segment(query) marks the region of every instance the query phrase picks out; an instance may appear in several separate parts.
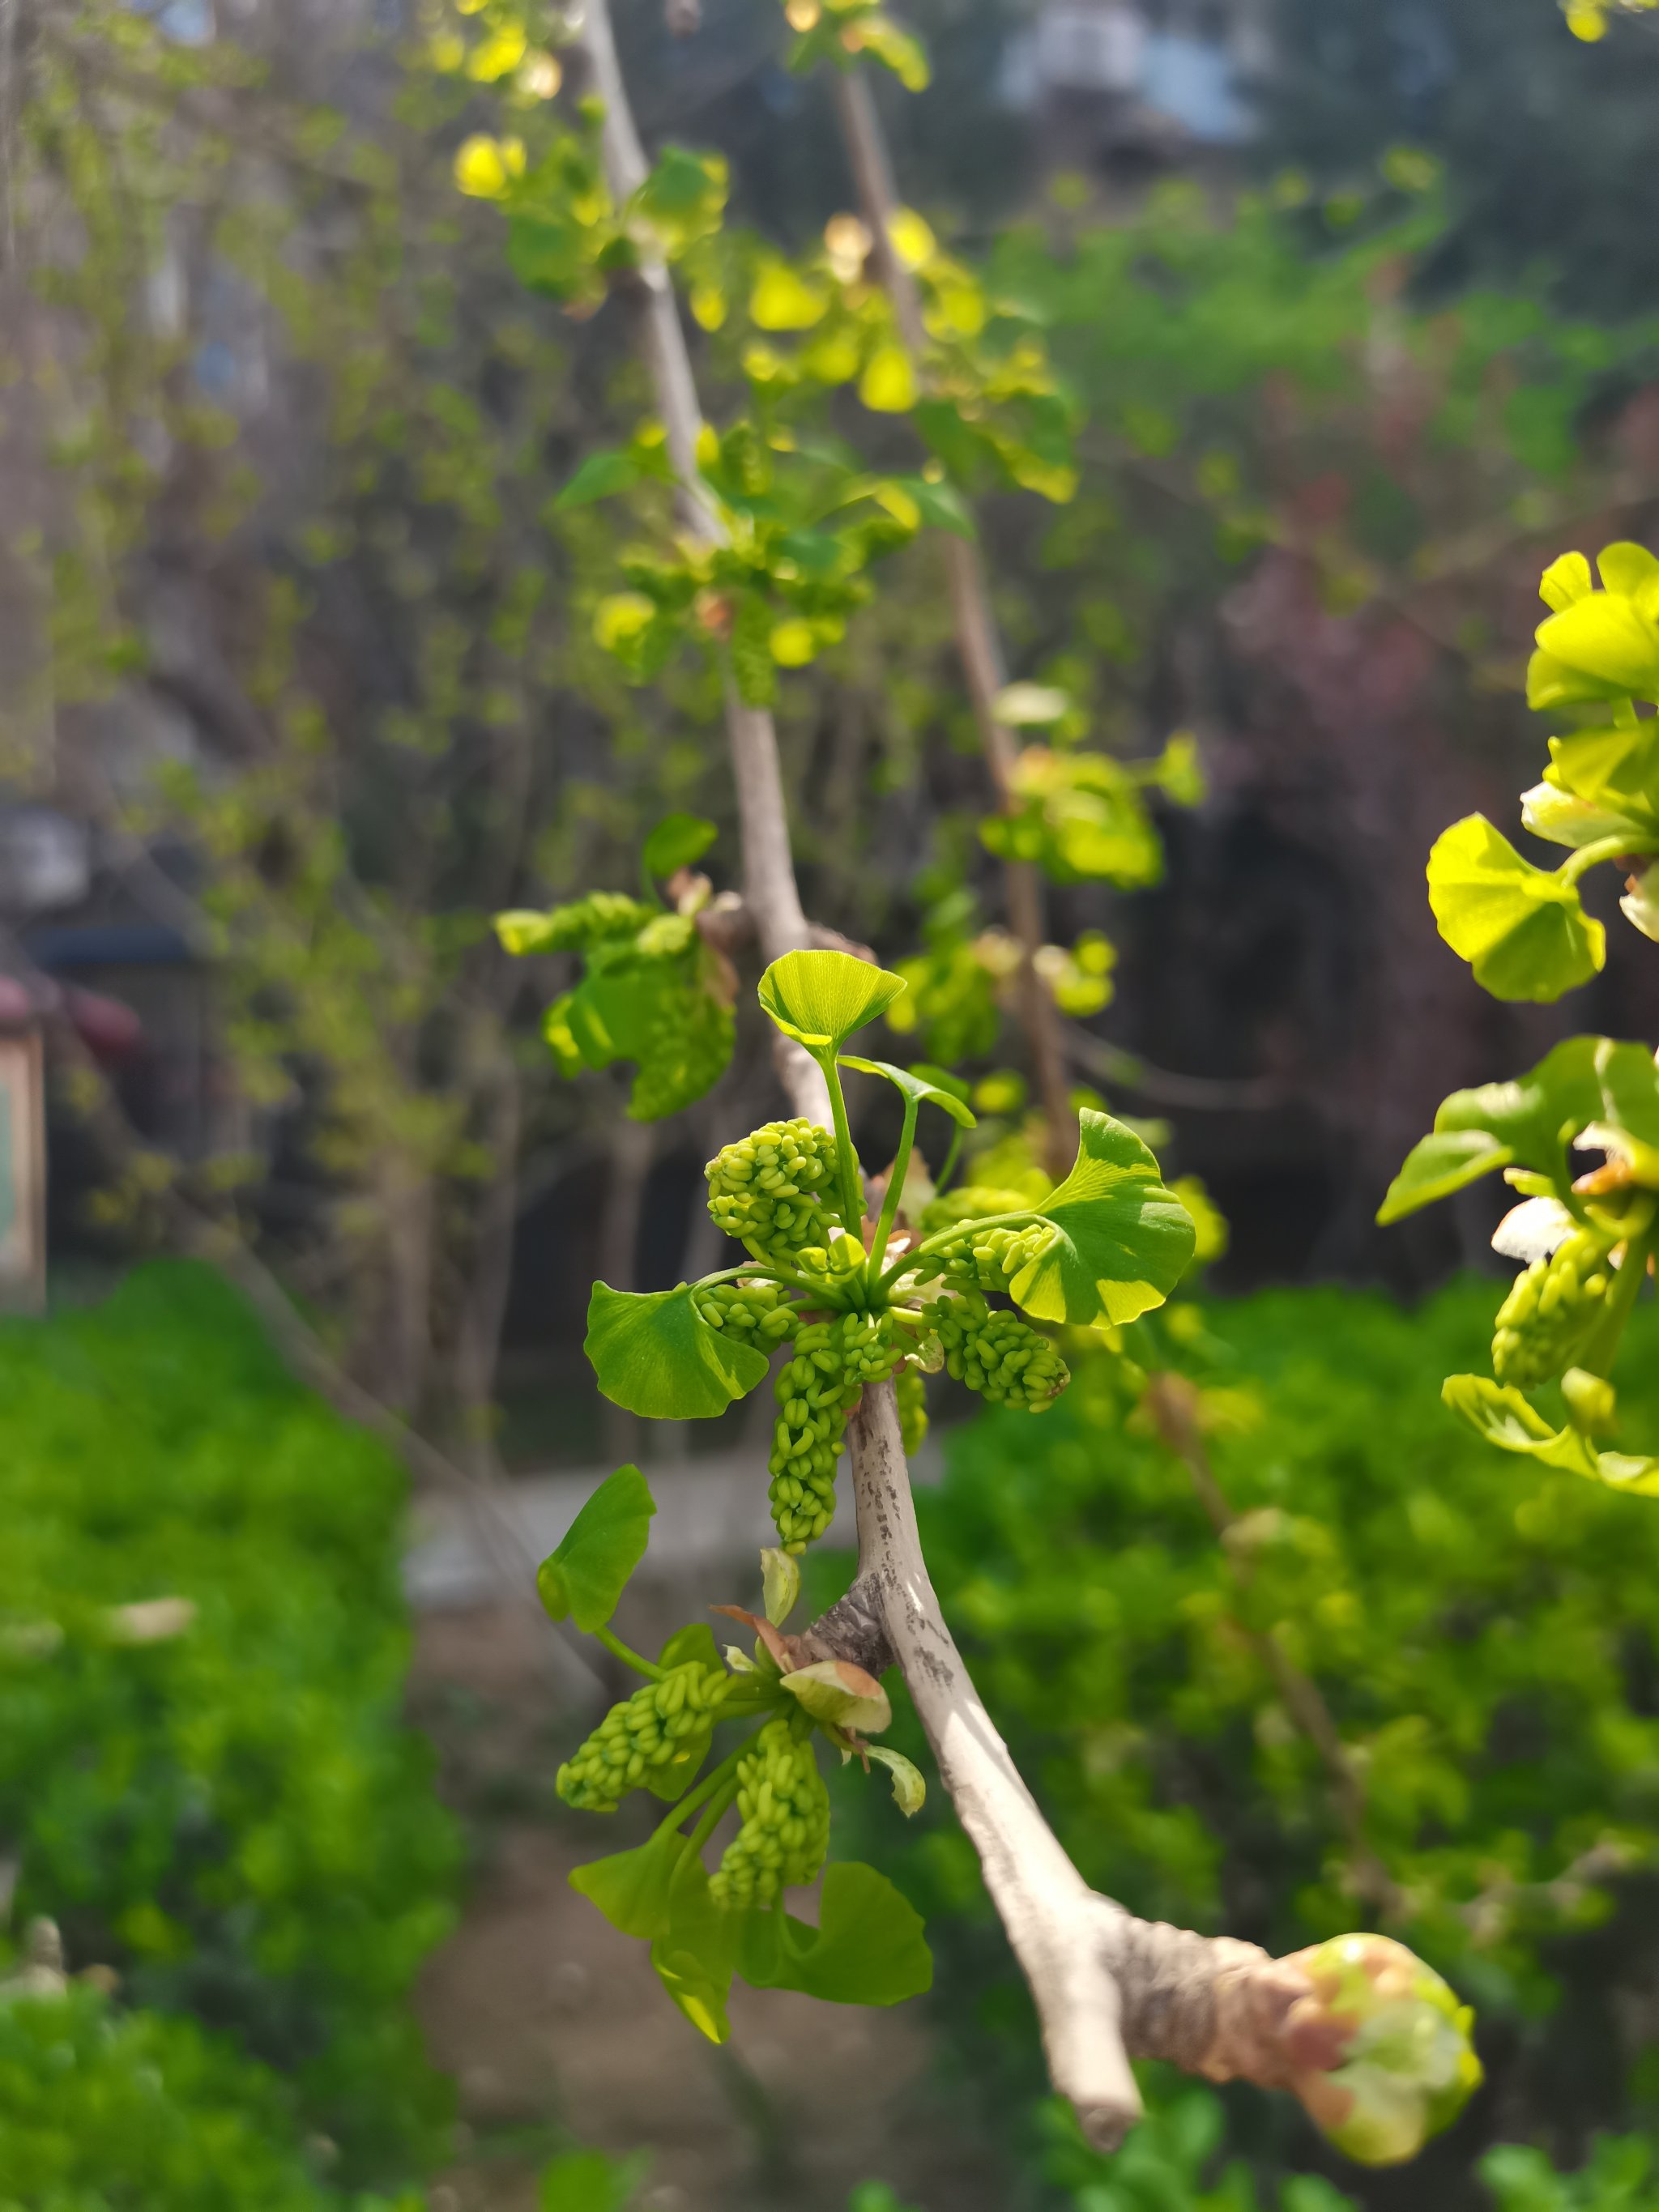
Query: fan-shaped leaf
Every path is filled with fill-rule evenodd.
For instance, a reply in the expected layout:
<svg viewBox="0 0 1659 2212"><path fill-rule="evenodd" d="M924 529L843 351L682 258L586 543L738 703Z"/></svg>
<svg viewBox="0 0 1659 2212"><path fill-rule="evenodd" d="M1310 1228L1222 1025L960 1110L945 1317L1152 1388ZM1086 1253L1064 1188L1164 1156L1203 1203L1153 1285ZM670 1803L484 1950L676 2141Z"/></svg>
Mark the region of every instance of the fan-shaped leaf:
<svg viewBox="0 0 1659 2212"><path fill-rule="evenodd" d="M650 1521L657 1510L647 1485L637 1468L627 1463L610 1474L586 1501L557 1547L538 1571L538 1588L545 1608L555 1620L572 1617L581 1630L592 1632L608 1622L625 1585L647 1547Z"/></svg>
<svg viewBox="0 0 1659 2212"><path fill-rule="evenodd" d="M1013 1299L1036 1318L1086 1326L1125 1323L1164 1301L1191 1260L1195 1243L1194 1225L1184 1206L1163 1182L1155 1156L1133 1132L1103 1112L1085 1109L1079 1118L1079 1153L1071 1173L1042 1205L1041 1215L1054 1230L1044 1249L1017 1273L1009 1285Z"/></svg>
<svg viewBox="0 0 1659 2212"><path fill-rule="evenodd" d="M1465 817L1442 834L1431 852L1428 866L1429 897L1441 935L1456 953L1471 963L1476 981L1499 999L1551 1001L1589 979L1604 963L1606 934L1601 924L1585 914L1575 884L1527 862L1483 816Z"/></svg>
<svg viewBox="0 0 1659 2212"><path fill-rule="evenodd" d="M763 973L757 990L762 1006L781 1030L816 1053L828 1052L882 1012L908 988L903 978L844 953L827 950L793 951L773 963Z"/></svg>
<svg viewBox="0 0 1659 2212"><path fill-rule="evenodd" d="M713 1329L696 1310L691 1285L658 1293L628 1293L597 1282L591 1297L584 1348L605 1397L647 1419L675 1419L711 1418L756 1387L764 1378L769 1364L765 1353Z"/></svg>

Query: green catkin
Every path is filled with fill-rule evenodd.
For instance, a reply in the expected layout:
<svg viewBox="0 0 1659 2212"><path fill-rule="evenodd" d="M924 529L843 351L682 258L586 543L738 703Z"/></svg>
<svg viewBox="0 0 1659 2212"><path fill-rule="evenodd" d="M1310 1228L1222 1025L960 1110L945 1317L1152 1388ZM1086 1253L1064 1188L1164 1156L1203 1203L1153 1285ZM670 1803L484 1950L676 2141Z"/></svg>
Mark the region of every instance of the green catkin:
<svg viewBox="0 0 1659 2212"><path fill-rule="evenodd" d="M1605 1240L1582 1230L1567 1238L1552 1256L1535 1261L1517 1277L1498 1313L1492 1351L1493 1371L1498 1382L1529 1389L1558 1376L1577 1362L1602 1319L1613 1279Z"/></svg>
<svg viewBox="0 0 1659 2212"><path fill-rule="evenodd" d="M689 1782L707 1751L713 1728L734 1678L695 1659L668 1671L660 1680L647 1682L610 1711L603 1722L557 1772L555 1787L562 1801L577 1809L611 1812L624 1795L678 1768Z"/></svg>
<svg viewBox="0 0 1659 2212"><path fill-rule="evenodd" d="M726 1334L767 1350L794 1334L799 1316L787 1291L777 1285L755 1280L702 1285L694 1294L695 1309L707 1323Z"/></svg>
<svg viewBox="0 0 1659 2212"><path fill-rule="evenodd" d="M709 1212L717 1227L761 1255L787 1260L805 1247L826 1245L834 1231L821 1196L835 1190L838 1156L833 1134L803 1118L769 1123L739 1141L722 1148L705 1170L709 1186Z"/></svg>
<svg viewBox="0 0 1659 2212"><path fill-rule="evenodd" d="M952 1287L971 1291L1006 1291L1009 1283L1029 1261L1040 1256L1055 1233L1051 1224L1042 1221L1014 1226L1000 1226L994 1218L971 1220L963 1224L959 1237L938 1255L939 1274Z"/></svg>
<svg viewBox="0 0 1659 2212"><path fill-rule="evenodd" d="M797 1739L787 1717L769 1720L738 1761L737 1803L743 1822L710 1880L710 1894L720 1907L734 1910L772 1905L784 1887L810 1882L816 1877L827 1850L830 1814L829 1796L809 1738Z"/></svg>
<svg viewBox="0 0 1659 2212"><path fill-rule="evenodd" d="M1054 1343L1012 1313L989 1308L982 1296L972 1291L939 1300L925 1310L943 1346L947 1371L991 1402L1036 1412L1045 1409L1067 1384L1070 1372Z"/></svg>
<svg viewBox="0 0 1659 2212"><path fill-rule="evenodd" d="M914 1456L921 1446L929 1428L924 1374L915 1368L907 1367L896 1377L896 1390L902 1444L907 1455Z"/></svg>
<svg viewBox="0 0 1659 2212"><path fill-rule="evenodd" d="M784 1549L797 1553L826 1530L834 1514L836 1470L847 1420L866 1385L889 1378L908 1348L891 1316L848 1312L798 1329L792 1357L779 1370L774 1387L779 1407L769 1462L771 1510Z"/></svg>

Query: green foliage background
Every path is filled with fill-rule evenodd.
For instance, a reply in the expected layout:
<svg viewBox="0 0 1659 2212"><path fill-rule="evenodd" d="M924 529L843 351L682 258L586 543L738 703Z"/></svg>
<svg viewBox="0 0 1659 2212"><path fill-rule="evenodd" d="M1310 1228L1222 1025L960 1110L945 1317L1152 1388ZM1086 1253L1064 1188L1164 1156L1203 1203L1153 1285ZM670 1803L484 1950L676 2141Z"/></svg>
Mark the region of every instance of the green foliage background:
<svg viewBox="0 0 1659 2212"><path fill-rule="evenodd" d="M72 1964L113 1966L128 2002L198 2015L289 2076L306 2125L338 2143L348 2179L417 2172L447 2142L447 2093L424 2061L406 2002L416 1966L450 1923L458 1841L433 1795L428 1753L398 1717L409 1640L397 1570L405 1480L390 1454L293 1382L248 1312L205 1267L161 1261L137 1270L99 1308L0 1328L0 1836L21 1863L15 1911L58 1920ZM167 1596L189 1600L196 1616L184 1633L147 1645L111 1633L107 1609Z"/></svg>

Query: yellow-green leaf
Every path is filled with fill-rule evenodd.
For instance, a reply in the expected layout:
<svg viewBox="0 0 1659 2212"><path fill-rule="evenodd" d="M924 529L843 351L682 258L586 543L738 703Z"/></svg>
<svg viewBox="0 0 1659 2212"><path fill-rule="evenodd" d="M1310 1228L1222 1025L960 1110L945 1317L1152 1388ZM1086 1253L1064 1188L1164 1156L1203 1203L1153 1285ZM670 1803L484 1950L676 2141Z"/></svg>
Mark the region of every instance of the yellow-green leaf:
<svg viewBox="0 0 1659 2212"><path fill-rule="evenodd" d="M832 951L801 951L785 955L765 969L757 989L762 1006L781 1031L817 1052L833 1050L848 1036L881 1014L908 987L902 977L846 954Z"/></svg>
<svg viewBox="0 0 1659 2212"><path fill-rule="evenodd" d="M1584 913L1576 885L1525 860L1482 815L1462 819L1442 834L1431 852L1427 869L1430 902L1441 934L1452 949L1471 963L1476 981L1499 999L1548 1002L1589 980L1605 963L1605 932L1601 923Z"/></svg>

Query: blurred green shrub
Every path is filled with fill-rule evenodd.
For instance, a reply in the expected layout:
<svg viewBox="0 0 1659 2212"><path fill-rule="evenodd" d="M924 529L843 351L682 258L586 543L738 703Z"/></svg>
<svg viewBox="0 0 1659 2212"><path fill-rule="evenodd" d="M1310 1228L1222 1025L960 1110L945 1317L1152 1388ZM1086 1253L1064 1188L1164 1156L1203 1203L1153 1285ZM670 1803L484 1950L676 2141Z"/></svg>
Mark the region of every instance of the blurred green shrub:
<svg viewBox="0 0 1659 2212"><path fill-rule="evenodd" d="M1656 2212L1659 2205L1659 2162L1651 2142L1636 2136L1598 2136L1586 2166L1575 2173L1559 2174L1536 2148L1509 2144L1495 2147L1481 2162L1480 2172L1499 2212Z"/></svg>
<svg viewBox="0 0 1659 2212"><path fill-rule="evenodd" d="M294 2101L279 2079L183 2019L148 2013L116 2014L99 1993L82 1987L63 1996L0 2002L0 2212L394 2212L388 2199L341 2197L320 2182L299 2142ZM414 2212L422 2199L398 2198L395 2212Z"/></svg>
<svg viewBox="0 0 1659 2212"><path fill-rule="evenodd" d="M441 2150L448 2112L446 2087L426 2064L406 2000L416 1967L448 1925L458 1845L432 1791L428 1751L398 1718L409 1643L397 1572L404 1477L388 1453L293 1382L246 1309L209 1270L161 1262L138 1269L98 1309L0 1328L0 1853L20 1860L18 1911L58 1919L73 1965L111 1964L134 2004L198 2015L293 2080L305 2126L337 2142L348 2179L403 2176Z"/></svg>
<svg viewBox="0 0 1659 2212"><path fill-rule="evenodd" d="M1650 1871L1659 1859L1659 1514L1574 1476L1526 1474L1460 1429L1438 1403L1439 1358L1479 1357L1490 1334L1491 1285L1462 1282L1408 1314L1381 1297L1325 1288L1189 1310L1192 1361L1206 1370L1210 1453L1237 1522L1224 1546L1212 1534L1186 1468L1127 1408L1115 1361L1082 1359L1069 1392L1039 1422L990 1411L949 1437L945 1482L920 1500L931 1568L991 1711L1085 1877L1140 1914L1236 1934L1285 1951L1354 1925L1378 1924L1416 1947L1479 2006L1492 2088L1433 2161L1446 2205L1483 2203L1470 2162L1516 2094L1541 2132L1580 2154L1591 2128L1631 2124L1630 2072L1638 2057L1620 1984L1639 1983L1659 1944ZM927 1913L941 1955L942 2019L969 2058L1035 2080L1030 2017L988 1915L972 1850L930 1807L911 1829L874 1820L845 1846L880 1860ZM1361 1832L1345 1821L1328 1771L1280 1699L1255 1638L1264 1631L1319 1686L1364 1793ZM1632 1425L1659 1437L1659 1314L1638 1310L1630 1390ZM1260 2103L1238 2120L1261 2157L1301 2164L1312 2148L1285 2109ZM1366 1893L1367 1858L1382 1863L1389 1893Z"/></svg>

